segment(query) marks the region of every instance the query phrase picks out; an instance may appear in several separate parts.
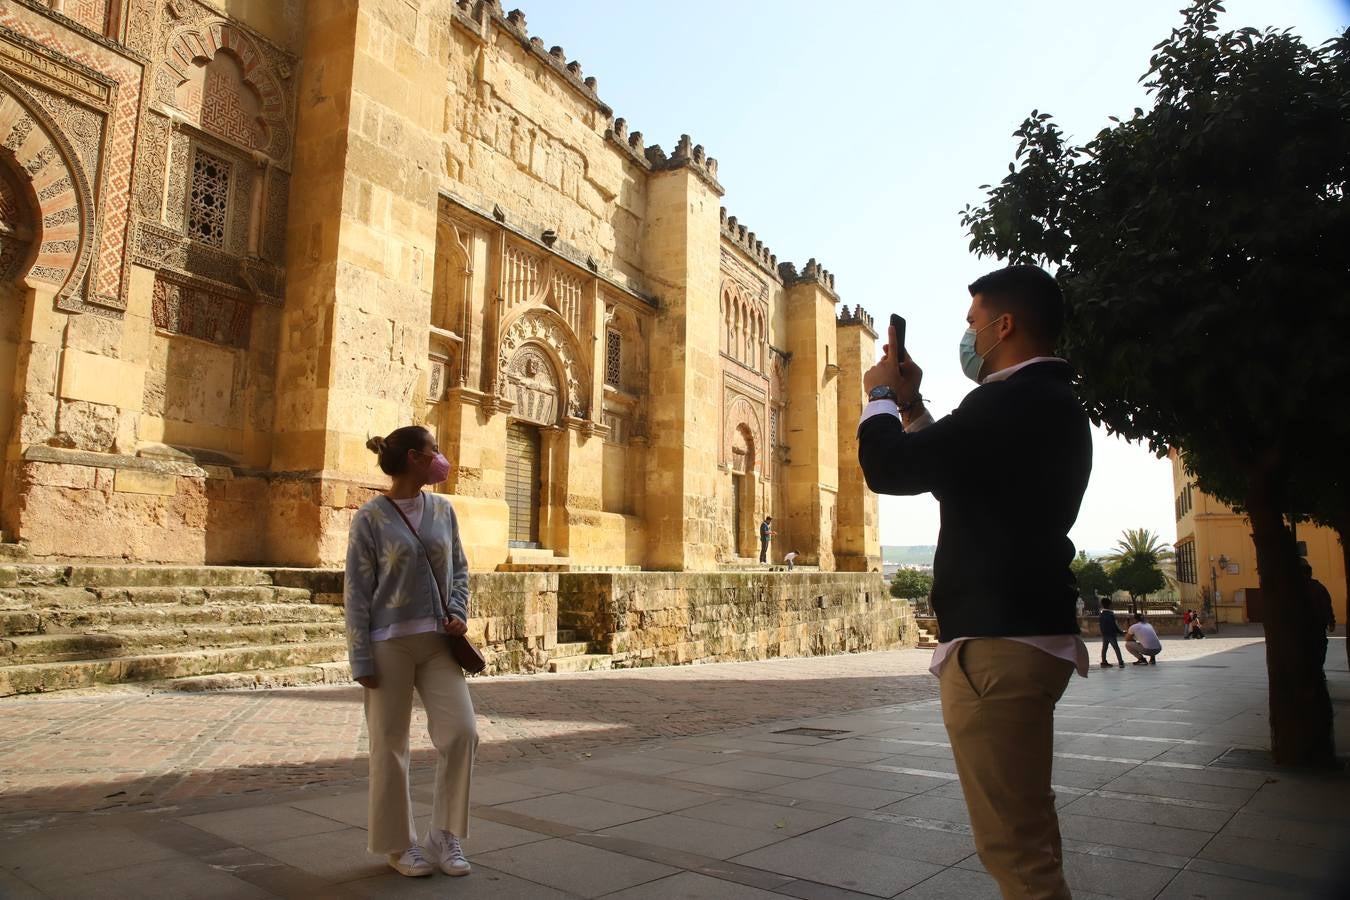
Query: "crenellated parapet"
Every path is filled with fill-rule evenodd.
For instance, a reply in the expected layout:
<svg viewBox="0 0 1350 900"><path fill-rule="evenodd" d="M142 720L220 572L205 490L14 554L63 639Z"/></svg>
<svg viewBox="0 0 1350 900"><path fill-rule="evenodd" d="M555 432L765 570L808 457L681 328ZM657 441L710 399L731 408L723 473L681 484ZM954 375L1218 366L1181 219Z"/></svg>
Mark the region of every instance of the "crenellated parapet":
<svg viewBox="0 0 1350 900"><path fill-rule="evenodd" d="M810 258L800 273L792 262L784 262L779 264L778 268L780 276L785 286L791 286L803 283L817 283L832 294L835 294L834 279L833 274L818 264L815 258Z"/></svg>
<svg viewBox="0 0 1350 900"><path fill-rule="evenodd" d="M689 135L681 135L673 153L668 155L660 145L646 146L641 131L629 131L627 120L621 117L614 119L606 133L606 138L628 156L631 161L649 171L663 171L685 168L691 169L720 196L724 191L717 178L718 164L716 159L707 155L703 145L693 143Z"/></svg>
<svg viewBox="0 0 1350 900"><path fill-rule="evenodd" d="M495 25L514 37L527 52L550 69L572 88L592 103L606 116L612 116L613 110L598 97L598 80L592 76L584 76L581 63L575 60L568 60L563 48L557 45L547 48L541 38L528 35L525 13L520 8L506 12L499 0L455 0L455 20L485 39L490 26Z"/></svg>
<svg viewBox="0 0 1350 900"><path fill-rule="evenodd" d="M839 326L860 326L866 329L875 339L876 333L873 316L860 305L854 305L851 309L845 305L840 308L837 321Z"/></svg>
<svg viewBox="0 0 1350 900"><path fill-rule="evenodd" d="M722 236L733 243L756 262L764 271L776 280L780 279L777 258L765 244L733 215L729 216L725 207L721 207L720 214Z"/></svg>

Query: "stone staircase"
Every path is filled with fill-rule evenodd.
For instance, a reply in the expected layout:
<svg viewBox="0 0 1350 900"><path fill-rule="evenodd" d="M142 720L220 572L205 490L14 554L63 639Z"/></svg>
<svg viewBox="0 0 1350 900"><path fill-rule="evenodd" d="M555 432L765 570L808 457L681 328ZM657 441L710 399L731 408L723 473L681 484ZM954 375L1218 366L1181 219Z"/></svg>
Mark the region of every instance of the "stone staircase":
<svg viewBox="0 0 1350 900"><path fill-rule="evenodd" d="M548 669L549 673L573 673L614 668L616 663L624 661L625 655L608 653L596 642L590 640L578 630L573 628L560 628L557 633L557 648L550 654Z"/></svg>
<svg viewBox="0 0 1350 900"><path fill-rule="evenodd" d="M936 619L931 617L916 617L915 621L918 629L918 642L917 647L921 649L934 649L939 645Z"/></svg>
<svg viewBox="0 0 1350 900"><path fill-rule="evenodd" d="M17 564L0 564L0 696L71 689L126 682L163 682L166 687L188 690L346 681L346 646L340 590L341 573L265 568Z"/></svg>

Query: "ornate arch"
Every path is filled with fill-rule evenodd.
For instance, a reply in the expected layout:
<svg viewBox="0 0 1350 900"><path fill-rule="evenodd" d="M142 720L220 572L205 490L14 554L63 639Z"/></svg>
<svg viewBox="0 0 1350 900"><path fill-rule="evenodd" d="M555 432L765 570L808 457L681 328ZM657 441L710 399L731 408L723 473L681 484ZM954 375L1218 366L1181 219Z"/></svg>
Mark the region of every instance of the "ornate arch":
<svg viewBox="0 0 1350 900"><path fill-rule="evenodd" d="M18 179L27 179L36 201L38 220L33 230L38 250L25 274L28 280L54 285L58 306L81 286L90 264L95 226L95 208L92 190L71 146L47 112L29 96L15 80L0 72L0 153L7 157Z"/></svg>
<svg viewBox="0 0 1350 900"><path fill-rule="evenodd" d="M516 351L506 371L510 399L514 401L513 413L516 418L545 426L557 425L560 403L560 392L559 380L551 353L542 345L530 341Z"/></svg>
<svg viewBox="0 0 1350 900"><path fill-rule="evenodd" d="M265 58L248 35L227 21L219 20L197 28L184 29L175 35L169 42L164 64L173 74L176 89L192 78L194 67L212 62L223 51L238 64L242 83L257 95L259 106L256 117L265 135L265 140L246 142L234 134L221 135L244 143L278 161L283 161L289 152L290 138L286 115L285 94ZM231 116L238 114L237 110L226 111Z"/></svg>
<svg viewBox="0 0 1350 900"><path fill-rule="evenodd" d="M553 309L537 307L525 310L504 325L498 351L498 390L501 397L509 399L510 381L508 377L509 367L518 350L528 343L537 344L547 349L564 381L566 402L563 414L577 418L587 418L588 407L589 369L581 362L583 358L565 321Z"/></svg>
<svg viewBox="0 0 1350 900"><path fill-rule="evenodd" d="M737 394L727 407L724 423L724 435L723 452L724 462L728 464L732 462L737 440L748 440L749 462L746 474L761 474L763 470L763 450L764 446L761 436L760 414L755 405L747 398Z"/></svg>

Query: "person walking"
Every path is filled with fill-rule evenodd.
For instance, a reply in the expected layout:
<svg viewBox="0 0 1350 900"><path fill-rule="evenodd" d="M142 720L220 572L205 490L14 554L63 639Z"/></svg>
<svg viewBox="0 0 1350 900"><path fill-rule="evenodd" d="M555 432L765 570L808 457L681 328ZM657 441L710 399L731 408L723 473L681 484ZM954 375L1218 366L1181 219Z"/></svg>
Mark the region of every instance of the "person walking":
<svg viewBox="0 0 1350 900"><path fill-rule="evenodd" d="M1191 626L1193 619L1193 613L1190 609L1184 610L1183 619L1183 635L1185 639L1192 639Z"/></svg>
<svg viewBox="0 0 1350 900"><path fill-rule="evenodd" d="M462 876L471 872L460 842L469 834L470 785L478 739L473 707L462 669L449 652L445 635L464 635L468 619L468 570L454 510L448 498L422 489L446 480L450 467L429 432L420 426L407 426L367 443L382 471L392 479L391 489L363 505L352 519L346 563L344 599L352 676L364 689L364 705L370 745L368 851L386 856L393 869L407 876L426 876L438 868L447 875ZM416 836L409 786L410 722L414 689L426 710L429 735L438 755L430 829L424 844Z"/></svg>
<svg viewBox="0 0 1350 900"><path fill-rule="evenodd" d="M1101 650L1101 667L1106 668L1114 667L1108 661L1108 648L1114 648L1118 666L1123 669L1125 665L1118 640L1122 632L1116 619L1110 598L1104 598L1101 602L1102 610L1099 616L1099 629L1102 641Z"/></svg>
<svg viewBox="0 0 1350 900"><path fill-rule="evenodd" d="M1143 613L1136 613L1127 633L1126 650L1132 654L1136 660L1132 665L1156 665L1156 657L1162 650L1161 640L1152 625L1146 621Z"/></svg>
<svg viewBox="0 0 1350 900"><path fill-rule="evenodd" d="M772 528L773 516L766 516L759 526L760 548L760 555L759 560L762 565L768 562L768 550L770 542L770 538L776 533Z"/></svg>
<svg viewBox="0 0 1350 900"><path fill-rule="evenodd" d="M922 371L899 347L892 328L882 360L863 376L868 399L859 428L859 462L869 488L878 494L911 495L933 493L942 508L931 598L943 642L935 649L930 670L939 678L943 715L980 858L1006 898L1062 900L1071 896L1063 874L1061 839L1051 783L1054 708L1074 671L1086 677L1089 660L1075 614L1076 582L1070 566L1075 550L1067 535L1076 519L1091 469L1092 447L1088 417L1074 392L1072 367L1054 354L1063 320L1063 296L1053 277L1035 266L1019 265L992 272L968 286L972 298L959 348L963 372L979 385L947 416L937 421L927 412L920 391Z"/></svg>

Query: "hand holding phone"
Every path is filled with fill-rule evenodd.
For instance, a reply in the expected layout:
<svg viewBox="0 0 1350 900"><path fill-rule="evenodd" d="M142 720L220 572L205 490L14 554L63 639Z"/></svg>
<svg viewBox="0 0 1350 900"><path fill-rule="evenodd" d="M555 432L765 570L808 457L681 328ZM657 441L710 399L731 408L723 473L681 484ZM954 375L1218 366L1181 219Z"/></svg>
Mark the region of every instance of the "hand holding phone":
<svg viewBox="0 0 1350 900"><path fill-rule="evenodd" d="M896 314L890 314L890 326L892 333L891 339L893 343L891 349L895 356L894 361L898 369L903 362L906 355L905 347L906 321L903 317Z"/></svg>

